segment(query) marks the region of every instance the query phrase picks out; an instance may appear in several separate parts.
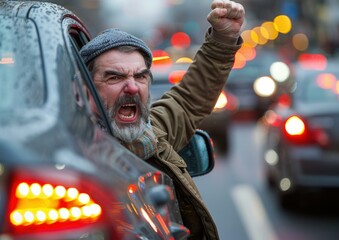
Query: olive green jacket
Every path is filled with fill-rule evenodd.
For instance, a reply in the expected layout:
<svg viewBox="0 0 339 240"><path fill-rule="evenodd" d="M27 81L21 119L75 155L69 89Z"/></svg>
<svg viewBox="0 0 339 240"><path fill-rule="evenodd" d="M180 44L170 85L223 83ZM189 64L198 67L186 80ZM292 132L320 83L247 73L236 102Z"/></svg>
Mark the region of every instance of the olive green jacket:
<svg viewBox="0 0 339 240"><path fill-rule="evenodd" d="M205 41L197 53L192 63L182 81L176 85L159 100L152 104L150 117L153 130L157 137L158 141L157 151L155 159L150 159L149 162L168 174L173 180L184 225L191 231L190 239L219 239L216 225L204 203L198 190L192 179L186 170L186 165L183 159L176 153L185 146L193 135L197 127L202 120L211 113L233 65L236 51L240 48L241 39L240 37L237 44L231 45L219 42L212 38L210 28L205 37Z"/></svg>

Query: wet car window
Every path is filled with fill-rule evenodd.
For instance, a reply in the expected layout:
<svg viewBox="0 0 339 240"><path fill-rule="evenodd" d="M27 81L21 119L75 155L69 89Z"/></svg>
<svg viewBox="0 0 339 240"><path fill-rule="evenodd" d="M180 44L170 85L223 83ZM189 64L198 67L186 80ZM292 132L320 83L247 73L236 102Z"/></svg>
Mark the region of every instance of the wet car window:
<svg viewBox="0 0 339 240"><path fill-rule="evenodd" d="M45 86L43 76L43 69L38 40L38 34L33 22L19 18L15 18L0 16L0 21L2 26L0 29L0 86L1 84L0 93L1 98L0 105L0 110L14 110L41 107L45 100ZM21 39L28 39L28 41L18 41Z"/></svg>

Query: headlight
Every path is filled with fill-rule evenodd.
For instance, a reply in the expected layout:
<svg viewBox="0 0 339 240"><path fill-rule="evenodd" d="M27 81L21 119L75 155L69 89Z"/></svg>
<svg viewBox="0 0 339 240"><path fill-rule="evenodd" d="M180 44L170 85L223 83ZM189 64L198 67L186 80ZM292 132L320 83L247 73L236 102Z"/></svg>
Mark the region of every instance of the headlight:
<svg viewBox="0 0 339 240"><path fill-rule="evenodd" d="M287 80L289 78L290 74L290 70L287 64L282 62L276 62L272 64L270 68L270 73L273 78L277 81L279 82L283 82Z"/></svg>
<svg viewBox="0 0 339 240"><path fill-rule="evenodd" d="M258 96L264 97L268 97L274 94L276 90L276 86L277 88L275 81L271 78L267 76L263 76L255 80L254 83L253 87L255 92Z"/></svg>
<svg viewBox="0 0 339 240"><path fill-rule="evenodd" d="M212 111L218 111L224 109L225 109L226 105L227 105L228 101L226 94L223 90L221 93L222 94L220 94L216 104L214 107L214 110Z"/></svg>

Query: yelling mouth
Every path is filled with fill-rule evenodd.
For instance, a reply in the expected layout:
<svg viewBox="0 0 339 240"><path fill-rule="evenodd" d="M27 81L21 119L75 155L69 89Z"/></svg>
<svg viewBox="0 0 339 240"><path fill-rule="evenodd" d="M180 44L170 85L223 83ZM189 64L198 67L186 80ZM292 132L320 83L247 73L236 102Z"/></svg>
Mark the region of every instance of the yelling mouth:
<svg viewBox="0 0 339 240"><path fill-rule="evenodd" d="M117 115L120 121L127 122L132 122L136 119L137 115L137 108L136 104L123 104L119 109L117 113L118 113Z"/></svg>

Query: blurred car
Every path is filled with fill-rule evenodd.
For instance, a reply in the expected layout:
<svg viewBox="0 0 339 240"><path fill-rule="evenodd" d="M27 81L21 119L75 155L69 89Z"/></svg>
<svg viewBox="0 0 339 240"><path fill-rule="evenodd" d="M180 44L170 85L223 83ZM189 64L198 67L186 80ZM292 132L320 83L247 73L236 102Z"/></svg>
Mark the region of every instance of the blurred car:
<svg viewBox="0 0 339 240"><path fill-rule="evenodd" d="M290 94L281 96L280 100L266 112L263 119L266 132L266 138L264 152L264 167L267 181L277 189L279 200L282 207L291 208L298 206L299 203L303 201L303 196L312 192L316 193L322 190L339 190L339 87L339 73L338 62L332 62L330 59L327 64L317 70L316 66L320 66L322 63L318 61L309 66L295 62L295 89Z"/></svg>
<svg viewBox="0 0 339 240"><path fill-rule="evenodd" d="M279 96L289 90L292 85L289 66L280 59L277 54L267 50L258 50L255 59L246 62L246 65L240 68L233 68L226 84L226 90L234 95L238 104L237 114L247 114L255 118L260 118L272 103L276 101Z"/></svg>
<svg viewBox="0 0 339 240"><path fill-rule="evenodd" d="M215 149L218 154L224 155L228 153L229 147L229 128L231 116L236 109L236 103L234 97L230 94L225 91L227 90L222 90L222 91L212 113L206 118L202 122L198 128L200 128L208 133L211 137L214 143ZM151 85L150 89L151 95L151 103L161 98L163 94L176 84L181 81L182 78L189 66L191 62L182 63L178 62L173 64L160 66L156 66L152 68L152 72L154 81Z"/></svg>
<svg viewBox="0 0 339 240"><path fill-rule="evenodd" d="M0 96L0 235L0 239L186 239L190 231L183 226L172 180L167 175L148 164L123 147L112 135L110 125L98 95L78 51L91 37L82 22L71 12L57 5L45 2L19 1L0 1ZM199 163L189 169L192 176L209 172L213 166L211 149L201 149L207 158L195 159ZM97 123L97 119L91 110L94 105L99 111L100 118L107 131L102 130ZM204 144L209 143L209 137L197 134L199 140ZM191 155L197 156L197 144L190 145Z"/></svg>

